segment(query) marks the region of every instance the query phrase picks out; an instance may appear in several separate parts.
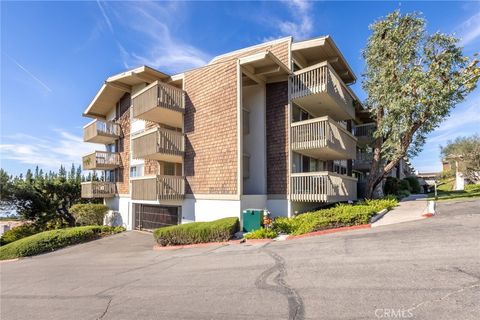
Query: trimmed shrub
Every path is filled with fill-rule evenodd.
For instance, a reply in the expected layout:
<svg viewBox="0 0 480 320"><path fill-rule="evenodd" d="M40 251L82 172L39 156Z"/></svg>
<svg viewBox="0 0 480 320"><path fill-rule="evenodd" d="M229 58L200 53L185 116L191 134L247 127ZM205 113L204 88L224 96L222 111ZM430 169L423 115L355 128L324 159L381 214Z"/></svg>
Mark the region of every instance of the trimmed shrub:
<svg viewBox="0 0 480 320"><path fill-rule="evenodd" d="M99 238L103 236L121 232L126 230L122 227L94 226L85 226L81 227L78 227L46 231L35 234L16 241L4 246L0 247L0 260L11 259L27 256L30 256L53 251L67 246L84 242Z"/></svg>
<svg viewBox="0 0 480 320"><path fill-rule="evenodd" d="M465 192L472 193L480 192L480 184L467 184L469 185L465 185L464 190Z"/></svg>
<svg viewBox="0 0 480 320"><path fill-rule="evenodd" d="M405 180L400 180L399 183L399 192L405 190L405 191L409 191L409 192L411 191L411 187L409 181L404 179Z"/></svg>
<svg viewBox="0 0 480 320"><path fill-rule="evenodd" d="M77 225L102 225L105 214L108 212L109 208L102 204L77 204L70 207L69 211L74 217Z"/></svg>
<svg viewBox="0 0 480 320"><path fill-rule="evenodd" d="M154 237L157 243L162 246L179 245L193 244L197 243L216 242L228 241L239 229L239 220L235 217L230 217L208 222L196 222L172 226L160 228L154 231Z"/></svg>
<svg viewBox="0 0 480 320"><path fill-rule="evenodd" d="M365 200L365 204L372 207L375 212L379 212L385 209L391 210L393 208L398 205L398 201L396 197L391 195L389 195L382 199L367 199Z"/></svg>
<svg viewBox="0 0 480 320"><path fill-rule="evenodd" d="M366 200L356 205L340 204L332 208L319 210L317 211L304 213L291 218L279 217L274 220L273 229L280 233L285 233L297 235L320 230L348 226L367 224L372 216L384 209L391 209L397 205L398 201L390 196L384 199L372 200Z"/></svg>
<svg viewBox="0 0 480 320"><path fill-rule="evenodd" d="M5 232L4 232L0 238L0 245L2 246L18 240L32 235L37 233L41 231L36 226L31 223L26 223L15 227Z"/></svg>
<svg viewBox="0 0 480 320"><path fill-rule="evenodd" d="M410 186L410 192L417 194L421 192L421 188L420 184L418 180L415 176L410 176L403 179L407 181L408 181Z"/></svg>
<svg viewBox="0 0 480 320"><path fill-rule="evenodd" d="M277 237L278 235L276 231L272 229L261 228L261 229L256 230L248 233L243 236L247 239L272 239Z"/></svg>
<svg viewBox="0 0 480 320"><path fill-rule="evenodd" d="M410 192L407 190L400 190L398 193L397 198L400 199L405 198L409 196L410 196Z"/></svg>
<svg viewBox="0 0 480 320"><path fill-rule="evenodd" d="M385 182L384 189L384 194L394 194L394 195L398 194L399 190L399 179L398 179L394 177L387 177Z"/></svg>

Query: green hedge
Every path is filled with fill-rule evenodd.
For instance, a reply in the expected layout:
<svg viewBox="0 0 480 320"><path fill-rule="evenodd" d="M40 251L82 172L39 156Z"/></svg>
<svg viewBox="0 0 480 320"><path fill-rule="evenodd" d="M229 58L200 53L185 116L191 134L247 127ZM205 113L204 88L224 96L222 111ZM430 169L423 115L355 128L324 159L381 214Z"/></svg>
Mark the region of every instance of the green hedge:
<svg viewBox="0 0 480 320"><path fill-rule="evenodd" d="M178 225L160 228L154 231L154 237L157 243L162 246L177 245L182 245L200 243L228 241L239 229L239 220L235 217L230 217L208 222L197 222Z"/></svg>
<svg viewBox="0 0 480 320"><path fill-rule="evenodd" d="M70 207L69 212L74 216L76 224L81 226L84 225L102 225L104 218L105 214L107 213L109 209L106 205L100 204L77 204Z"/></svg>
<svg viewBox="0 0 480 320"><path fill-rule="evenodd" d="M11 259L27 256L30 256L53 251L67 246L84 242L99 238L103 236L120 232L126 230L122 227L94 226L85 226L81 227L78 227L46 231L35 234L13 242L4 246L0 247L0 260Z"/></svg>
<svg viewBox="0 0 480 320"><path fill-rule="evenodd" d="M340 204L332 208L319 210L317 211L304 213L291 218L280 217L275 219L273 225L274 230L278 232L296 235L307 233L320 230L341 227L365 224L369 222L370 218L383 209L390 209L397 205L397 199L390 198L375 200L367 200L356 205Z"/></svg>
<svg viewBox="0 0 480 320"><path fill-rule="evenodd" d="M410 186L410 190L409 191L415 194L417 194L421 192L421 188L420 184L418 180L415 176L410 176L403 179L408 181Z"/></svg>
<svg viewBox="0 0 480 320"><path fill-rule="evenodd" d="M271 229L262 228L248 233L243 236L247 239L272 239L277 237L279 235L278 234L275 230Z"/></svg>
<svg viewBox="0 0 480 320"><path fill-rule="evenodd" d="M26 223L15 227L5 232L4 232L0 238L0 245L2 246L18 240L32 235L37 233L41 231L36 226L31 223Z"/></svg>

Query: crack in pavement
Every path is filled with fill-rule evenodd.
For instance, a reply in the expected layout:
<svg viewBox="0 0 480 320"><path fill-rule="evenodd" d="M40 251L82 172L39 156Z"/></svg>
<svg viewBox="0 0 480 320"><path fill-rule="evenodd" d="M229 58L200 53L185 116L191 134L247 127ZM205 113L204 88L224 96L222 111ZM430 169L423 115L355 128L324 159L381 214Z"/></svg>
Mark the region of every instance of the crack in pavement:
<svg viewBox="0 0 480 320"><path fill-rule="evenodd" d="M113 298L110 298L107 304L106 308L102 314L99 318L96 319L98 320L103 319L103 318L107 313Z"/></svg>
<svg viewBox="0 0 480 320"><path fill-rule="evenodd" d="M263 272L255 281L255 286L259 289L267 290L279 293L285 296L288 300L289 320L300 320L304 319L304 306L302 298L296 290L287 284L284 278L287 274L285 260L280 256L264 247L262 251L265 251L268 255L274 259L275 263L274 265ZM271 285L267 283L268 278L277 272L273 279L276 285Z"/></svg>

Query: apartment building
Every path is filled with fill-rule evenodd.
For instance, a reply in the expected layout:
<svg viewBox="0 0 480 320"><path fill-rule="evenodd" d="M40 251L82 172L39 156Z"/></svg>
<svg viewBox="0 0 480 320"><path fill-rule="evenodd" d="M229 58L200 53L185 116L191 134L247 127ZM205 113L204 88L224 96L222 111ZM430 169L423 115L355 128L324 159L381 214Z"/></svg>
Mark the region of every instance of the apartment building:
<svg viewBox="0 0 480 320"><path fill-rule="evenodd" d="M296 42L290 37L264 43L215 57L208 65L171 76L145 66L108 77L83 114L94 119L84 127L84 141L97 144L98 149L83 158L84 169L103 171L103 180L82 183L82 196L86 198L102 198L111 209L119 212L119 223L130 229L137 228L152 229L160 226L192 221L207 221L229 216L240 216L243 209L251 208L266 208L275 216L288 216L327 203L357 199L357 179L352 176L353 162L357 155L357 140L353 133L355 113L361 109L358 99L348 85L356 82L356 77L330 36Z"/></svg>

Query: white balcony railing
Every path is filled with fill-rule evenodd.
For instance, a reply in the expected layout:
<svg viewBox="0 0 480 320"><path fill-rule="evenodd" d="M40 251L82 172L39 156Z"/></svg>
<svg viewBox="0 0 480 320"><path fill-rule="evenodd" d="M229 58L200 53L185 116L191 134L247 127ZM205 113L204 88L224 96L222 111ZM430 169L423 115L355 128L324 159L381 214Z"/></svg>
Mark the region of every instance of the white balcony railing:
<svg viewBox="0 0 480 320"><path fill-rule="evenodd" d="M178 162L173 159L181 160L184 152L184 137L183 133L176 131L163 128L156 128L156 129L136 135L132 138L133 146L133 158L138 159L153 159Z"/></svg>
<svg viewBox="0 0 480 320"><path fill-rule="evenodd" d="M327 93L336 102L338 107L343 108L345 113L351 118L355 117L355 112L353 104L354 98L350 90L343 82L328 62L323 62L313 66L296 71L290 78L290 99L308 109L310 102L303 103L301 102L310 96L318 94ZM316 106L309 106L312 108L316 108Z"/></svg>
<svg viewBox="0 0 480 320"><path fill-rule="evenodd" d="M83 166L83 170L108 170L116 168L120 165L120 158L119 153L114 152L100 151L96 151L92 153L83 157L82 160Z"/></svg>
<svg viewBox="0 0 480 320"><path fill-rule="evenodd" d="M155 201L160 200L182 200L185 194L185 178L182 176L158 175L154 176L147 176L131 179L132 185L132 200L151 200Z"/></svg>
<svg viewBox="0 0 480 320"><path fill-rule="evenodd" d="M323 171L321 172L293 173L291 176L290 197L292 201L313 202L335 202L353 200L357 200L357 179L352 177L346 176L331 172Z"/></svg>
<svg viewBox="0 0 480 320"><path fill-rule="evenodd" d="M373 137L373 133L375 132L376 128L376 123L368 123L364 124L356 125L354 128L354 135L357 137Z"/></svg>
<svg viewBox="0 0 480 320"><path fill-rule="evenodd" d="M117 123L106 121L96 119L84 127L84 141L87 142L102 143L106 144L115 141L120 135L120 127Z"/></svg>
<svg viewBox="0 0 480 320"><path fill-rule="evenodd" d="M81 198L105 198L114 197L116 188L114 182L96 181L91 181L87 182L81 182Z"/></svg>
<svg viewBox="0 0 480 320"><path fill-rule="evenodd" d="M291 136L292 150L307 155L322 158L322 155L326 161L333 159L339 160L344 159L354 159L356 152L356 138L342 126L328 116L316 118L292 123L291 128Z"/></svg>

